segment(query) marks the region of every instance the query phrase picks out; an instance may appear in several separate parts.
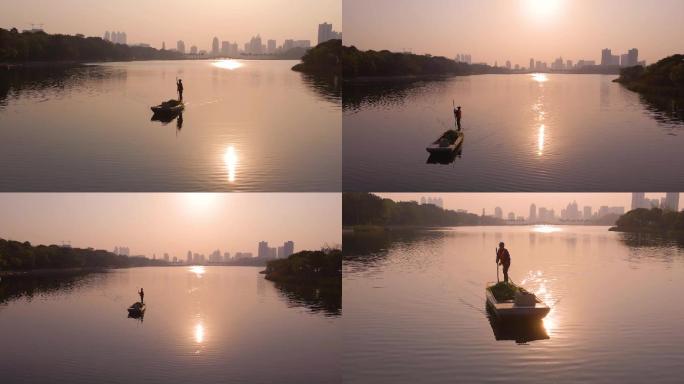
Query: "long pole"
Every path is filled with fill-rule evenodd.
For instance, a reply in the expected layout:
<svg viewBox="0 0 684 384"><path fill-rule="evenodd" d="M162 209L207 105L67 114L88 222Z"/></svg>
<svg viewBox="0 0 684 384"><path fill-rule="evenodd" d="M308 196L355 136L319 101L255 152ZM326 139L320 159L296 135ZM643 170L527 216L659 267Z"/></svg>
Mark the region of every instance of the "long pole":
<svg viewBox="0 0 684 384"><path fill-rule="evenodd" d="M497 283L501 282L500 281L499 276L499 264L497 259L496 263L497 275ZM495 249L495 253L496 253L498 259L498 251L499 250Z"/></svg>

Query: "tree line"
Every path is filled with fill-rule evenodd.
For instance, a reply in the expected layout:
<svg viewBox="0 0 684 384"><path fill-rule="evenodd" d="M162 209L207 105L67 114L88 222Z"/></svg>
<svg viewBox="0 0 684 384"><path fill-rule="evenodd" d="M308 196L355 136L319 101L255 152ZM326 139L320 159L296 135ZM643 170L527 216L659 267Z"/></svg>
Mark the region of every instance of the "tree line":
<svg viewBox="0 0 684 384"><path fill-rule="evenodd" d="M285 259L280 259L269 261L265 271L265 278L269 280L283 283L314 284L319 284L336 285L341 284L342 270L342 252L338 249L333 249L329 250L307 251L301 251L292 255Z"/></svg>
<svg viewBox="0 0 684 384"><path fill-rule="evenodd" d="M628 212L621 216L616 222L616 226L610 229L615 231L626 232L680 233L684 235L684 211L678 212L656 208L649 209L639 208Z"/></svg>
<svg viewBox="0 0 684 384"><path fill-rule="evenodd" d="M622 69L620 76L616 81L624 85L631 90L642 93L656 93L673 97L684 98L684 54L678 54L663 59L644 68L643 66L636 66Z"/></svg>
<svg viewBox="0 0 684 384"><path fill-rule="evenodd" d="M365 225L378 226L452 226L479 225L503 225L505 221L489 216L480 216L475 214L443 209L431 204L419 204L415 202L396 202L390 199L384 199L371 193L343 193L343 226L361 226Z"/></svg>
<svg viewBox="0 0 684 384"><path fill-rule="evenodd" d="M372 50L362 51L353 46L348 47L342 46L342 72L345 77L403 76L450 75L465 75L495 73L512 73L509 69L501 67L494 67L484 64L469 64L438 56L391 52L387 50L377 51Z"/></svg>
<svg viewBox="0 0 684 384"><path fill-rule="evenodd" d="M78 62L97 61L117 61L167 59L178 59L184 57L181 53L168 50L159 50L150 47L132 46L108 42L99 37L87 37L80 35L48 34L44 32L20 32L15 28L8 30L0 28L0 62L12 63L52 61Z"/></svg>
<svg viewBox="0 0 684 384"><path fill-rule="evenodd" d="M324 42L309 50L301 57L301 63L294 66L292 69L296 71L321 75L340 75L342 68L341 55L342 41L338 39Z"/></svg>
<svg viewBox="0 0 684 384"><path fill-rule="evenodd" d="M35 246L28 242L0 239L0 270L22 271L36 269L92 268L118 268L157 265L166 265L167 263L161 260L151 260L141 256L132 257L117 255L109 251L101 250L64 247L56 245L39 245Z"/></svg>

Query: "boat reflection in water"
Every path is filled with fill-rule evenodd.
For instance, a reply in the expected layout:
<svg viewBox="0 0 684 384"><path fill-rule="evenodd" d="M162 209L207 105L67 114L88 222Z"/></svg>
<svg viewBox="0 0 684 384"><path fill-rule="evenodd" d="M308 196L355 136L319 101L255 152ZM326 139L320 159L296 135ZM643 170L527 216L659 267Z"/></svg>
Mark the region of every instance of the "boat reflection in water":
<svg viewBox="0 0 684 384"><path fill-rule="evenodd" d="M430 154L426 162L428 164L432 164L447 165L451 164L455 162L456 158L462 158L462 150L463 144L460 144L455 150L450 152L441 154L437 153Z"/></svg>
<svg viewBox="0 0 684 384"><path fill-rule="evenodd" d="M518 344L525 344L533 341L550 339L543 319L504 319L498 318L489 305L485 304L487 312L488 319L496 340L499 341L514 341Z"/></svg>
<svg viewBox="0 0 684 384"><path fill-rule="evenodd" d="M154 114L150 120L153 121L160 122L164 127L175 120L176 124L177 131L180 131L182 129L183 121L183 114L184 113L180 112L176 114Z"/></svg>

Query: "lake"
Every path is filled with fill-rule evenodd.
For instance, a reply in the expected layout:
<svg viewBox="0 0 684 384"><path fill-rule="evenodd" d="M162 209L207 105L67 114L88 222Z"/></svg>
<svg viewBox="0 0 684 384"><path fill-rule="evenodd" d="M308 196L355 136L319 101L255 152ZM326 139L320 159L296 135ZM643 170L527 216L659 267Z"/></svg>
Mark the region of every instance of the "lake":
<svg viewBox="0 0 684 384"><path fill-rule="evenodd" d="M421 81L357 81L344 83L343 142L343 187L345 191L417 192L492 191L615 191L630 192L647 186L652 190L680 190L684 186L679 169L670 165L684 163L684 107L667 100L646 99L612 82L614 75L522 74L518 75L483 75ZM454 124L452 102L463 107L462 126L465 138L462 147L452 156L430 159L425 148Z"/></svg>
<svg viewBox="0 0 684 384"><path fill-rule="evenodd" d="M264 279L258 272L264 268L246 267L153 267L118 270L84 275L2 279L0 283L0 338L3 352L0 362L3 383L253 383L340 383L339 359L341 348L340 295L326 299L319 291L309 296L302 287L287 289ZM144 286L147 309L142 319L128 318L127 307L139 299L136 292Z"/></svg>
<svg viewBox="0 0 684 384"><path fill-rule="evenodd" d="M11 191L340 191L341 184L341 91L335 80L315 78L290 70L299 61L186 60L112 63L66 68L35 68L15 70L0 70L0 133L3 139L0 145L0 190ZM176 118L153 122L150 107L177 96L175 82L178 77L183 78L186 109Z"/></svg>
<svg viewBox="0 0 684 384"><path fill-rule="evenodd" d="M684 333L681 328L684 314L681 286L684 276L684 245L647 236L627 235L607 231L606 227L557 226L519 226L515 227L467 227L430 231L394 231L376 234L346 233L344 237L343 294L344 318L343 372L346 383L416 383L477 382L573 383L580 382L603 383L628 382L677 383L684 374ZM510 274L513 281L538 294L552 309L542 323L511 331L506 326L490 321L486 310L484 289L487 282L496 281L495 250L500 240L505 242L512 259Z"/></svg>

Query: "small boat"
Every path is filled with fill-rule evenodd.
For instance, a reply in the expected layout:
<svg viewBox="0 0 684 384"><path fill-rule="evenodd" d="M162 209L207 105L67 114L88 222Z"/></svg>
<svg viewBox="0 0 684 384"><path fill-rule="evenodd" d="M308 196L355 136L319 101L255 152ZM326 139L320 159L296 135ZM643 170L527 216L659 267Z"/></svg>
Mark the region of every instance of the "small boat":
<svg viewBox="0 0 684 384"><path fill-rule="evenodd" d="M136 302L128 308L129 317L130 316L140 316L144 314L146 308L145 304L140 302Z"/></svg>
<svg viewBox="0 0 684 384"><path fill-rule="evenodd" d="M184 108L184 103L181 101L172 99L167 101L163 102L159 105L151 107L151 109L155 115L173 115L181 112Z"/></svg>
<svg viewBox="0 0 684 384"><path fill-rule="evenodd" d="M505 319L525 319L529 320L536 319L542 319L549 313L550 308L535 295L520 287L512 283L508 283L511 290L515 293L513 297L496 298L493 289L498 283L488 283L486 289L486 297L487 303L498 318Z"/></svg>
<svg viewBox="0 0 684 384"><path fill-rule="evenodd" d="M427 151L432 154L446 154L454 152L463 142L464 138L464 134L462 131L452 130L448 130L438 139L427 147L426 148Z"/></svg>

